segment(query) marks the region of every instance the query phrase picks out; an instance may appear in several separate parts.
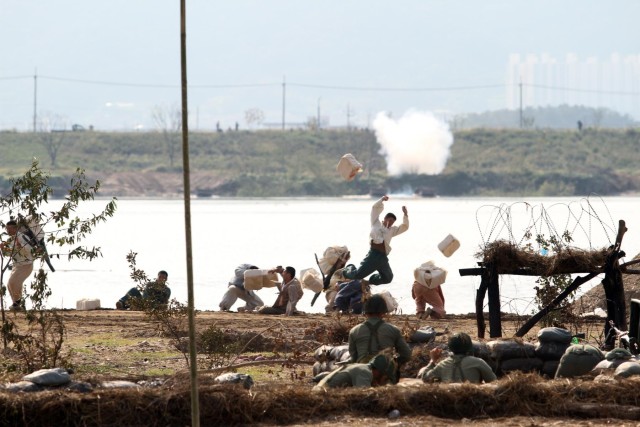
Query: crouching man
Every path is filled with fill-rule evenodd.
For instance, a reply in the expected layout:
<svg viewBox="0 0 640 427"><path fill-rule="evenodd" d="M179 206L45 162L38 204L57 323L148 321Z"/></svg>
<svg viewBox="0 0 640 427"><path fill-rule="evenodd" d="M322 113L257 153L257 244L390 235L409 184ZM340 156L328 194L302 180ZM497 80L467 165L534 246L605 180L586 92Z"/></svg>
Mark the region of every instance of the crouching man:
<svg viewBox="0 0 640 427"><path fill-rule="evenodd" d="M471 355L473 348L473 344L469 335L465 333L456 333L449 338L448 344L449 350L454 354L441 361L442 353L442 348L434 348L430 353L430 363L419 371L418 376L425 382L433 382L437 381L449 383L456 383L467 382L474 383L491 382L496 380L496 376L489 365L482 359Z"/></svg>
<svg viewBox="0 0 640 427"><path fill-rule="evenodd" d="M382 354L376 356L368 363L361 363L351 364L341 369L335 370L321 380L313 389L316 391L321 391L329 388L346 387L374 387L397 382L396 375L397 368L394 360Z"/></svg>

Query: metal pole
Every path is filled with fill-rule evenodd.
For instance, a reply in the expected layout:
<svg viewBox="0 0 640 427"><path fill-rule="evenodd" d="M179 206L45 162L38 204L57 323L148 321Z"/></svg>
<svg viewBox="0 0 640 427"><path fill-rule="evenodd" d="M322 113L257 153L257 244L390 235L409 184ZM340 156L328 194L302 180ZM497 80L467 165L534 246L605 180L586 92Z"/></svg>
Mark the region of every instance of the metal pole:
<svg viewBox="0 0 640 427"><path fill-rule="evenodd" d="M523 106L522 87L522 81L520 81L519 86L519 115L520 127L522 130L523 126Z"/></svg>
<svg viewBox="0 0 640 427"><path fill-rule="evenodd" d="M193 283L193 266L191 228L190 189L190 175L188 129L187 76L186 39L186 0L181 0L180 5L181 27L181 83L182 105L182 124L183 173L184 193L185 219L186 256L187 276L189 340L191 396L191 426L196 427L200 426L196 349L195 340L195 317Z"/></svg>
<svg viewBox="0 0 640 427"><path fill-rule="evenodd" d="M282 130L285 130L285 111L286 91L286 85L285 76L283 76L283 80L282 87L283 87L282 94L283 97L282 102Z"/></svg>

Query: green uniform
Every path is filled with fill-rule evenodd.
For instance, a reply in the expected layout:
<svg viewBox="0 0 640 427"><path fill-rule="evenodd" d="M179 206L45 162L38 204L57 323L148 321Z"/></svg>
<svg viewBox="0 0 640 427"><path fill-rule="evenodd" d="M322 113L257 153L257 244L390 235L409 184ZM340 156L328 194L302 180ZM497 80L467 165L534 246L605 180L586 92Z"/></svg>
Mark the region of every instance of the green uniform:
<svg viewBox="0 0 640 427"><path fill-rule="evenodd" d="M370 364L358 363L349 365L344 368L332 372L320 381L314 388L314 390L319 390L328 388L345 387L371 387L373 376L372 369Z"/></svg>
<svg viewBox="0 0 640 427"><path fill-rule="evenodd" d="M497 377L488 364L482 359L472 356L458 354L449 357L436 364L430 362L421 374L421 377L424 382L430 382L434 380L447 383L457 383L467 381L473 383L490 382L496 380Z"/></svg>
<svg viewBox="0 0 640 427"><path fill-rule="evenodd" d="M376 317L371 317L364 322L352 328L349 334L349 350L351 358L351 362L360 362L363 357L376 355L379 351L392 346L399 354L398 363L402 364L410 360L412 352L402 335L400 330L395 326Z"/></svg>

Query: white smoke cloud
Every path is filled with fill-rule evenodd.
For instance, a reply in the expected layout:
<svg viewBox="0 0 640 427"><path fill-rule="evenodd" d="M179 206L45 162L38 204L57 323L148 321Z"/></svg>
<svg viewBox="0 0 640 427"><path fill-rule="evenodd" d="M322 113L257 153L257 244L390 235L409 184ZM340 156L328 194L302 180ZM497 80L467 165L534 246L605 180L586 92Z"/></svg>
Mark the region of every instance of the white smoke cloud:
<svg viewBox="0 0 640 427"><path fill-rule="evenodd" d="M439 174L443 170L450 155L450 148L454 142L452 134L447 123L437 118L431 112L408 111L400 118L396 120L388 116L384 111L377 114L373 124L377 139L381 147L380 154L386 158L388 174L392 176L397 176L404 173Z"/></svg>

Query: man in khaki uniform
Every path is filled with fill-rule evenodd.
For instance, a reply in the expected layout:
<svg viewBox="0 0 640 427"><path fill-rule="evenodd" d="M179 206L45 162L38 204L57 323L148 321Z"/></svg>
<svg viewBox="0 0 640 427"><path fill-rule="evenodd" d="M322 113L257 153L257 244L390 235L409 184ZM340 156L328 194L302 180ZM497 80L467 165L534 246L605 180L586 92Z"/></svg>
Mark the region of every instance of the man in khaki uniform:
<svg viewBox="0 0 640 427"><path fill-rule="evenodd" d="M425 382L433 382L437 381L451 383L469 382L474 383L490 382L496 380L496 376L488 364L482 359L470 355L473 349L472 341L468 334L464 333L458 333L451 336L448 342L448 346L453 355L441 361L442 348L434 348L430 353L431 361L427 366L421 369L417 376Z"/></svg>
<svg viewBox="0 0 640 427"><path fill-rule="evenodd" d="M328 389L326 388L349 387L373 387L387 384L387 382L396 383L396 367L393 360L384 355L377 355L368 363L359 363L348 365L341 369L335 370L321 380L314 388L315 391Z"/></svg>
<svg viewBox="0 0 640 427"><path fill-rule="evenodd" d="M364 312L367 318L366 321L352 328L349 334L349 350L351 358L351 362L357 362L361 363L366 362L380 351L386 348L393 347L399 355L397 364L401 365L411 359L412 352L402 335L400 330L395 326L384 321L382 317L387 313L387 307L384 298L378 294L374 294L364 302Z"/></svg>

